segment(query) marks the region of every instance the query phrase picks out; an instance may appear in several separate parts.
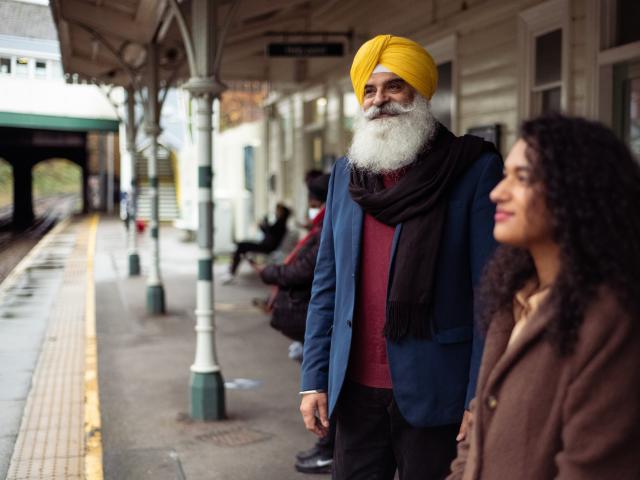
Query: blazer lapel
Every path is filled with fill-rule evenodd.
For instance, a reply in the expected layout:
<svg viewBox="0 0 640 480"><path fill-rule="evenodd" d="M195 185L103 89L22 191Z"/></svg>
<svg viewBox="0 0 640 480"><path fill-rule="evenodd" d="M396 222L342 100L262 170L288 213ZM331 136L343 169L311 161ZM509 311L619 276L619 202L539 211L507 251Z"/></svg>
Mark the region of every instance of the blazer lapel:
<svg viewBox="0 0 640 480"><path fill-rule="evenodd" d="M351 260L352 258L352 273L356 275L359 262L361 239L364 215L363 211L357 203L351 200L352 223L351 227L352 229L351 233L352 251Z"/></svg>

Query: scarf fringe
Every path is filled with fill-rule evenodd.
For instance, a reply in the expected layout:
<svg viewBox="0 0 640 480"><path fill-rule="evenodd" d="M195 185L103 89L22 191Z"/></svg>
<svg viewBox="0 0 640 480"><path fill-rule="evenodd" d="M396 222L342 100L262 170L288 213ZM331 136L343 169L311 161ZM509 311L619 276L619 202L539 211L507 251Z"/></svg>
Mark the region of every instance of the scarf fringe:
<svg viewBox="0 0 640 480"><path fill-rule="evenodd" d="M428 312L429 308L427 304L419 304L388 301L386 311L386 319L383 331L383 335L388 339L392 341L397 342L410 335L415 338L422 339L430 339L432 335L430 316Z"/></svg>

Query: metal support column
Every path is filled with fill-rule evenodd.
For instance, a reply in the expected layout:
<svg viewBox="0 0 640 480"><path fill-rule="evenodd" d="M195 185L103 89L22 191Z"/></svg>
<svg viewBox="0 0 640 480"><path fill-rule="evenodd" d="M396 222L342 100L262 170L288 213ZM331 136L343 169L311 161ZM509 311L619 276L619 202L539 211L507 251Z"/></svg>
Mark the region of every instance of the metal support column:
<svg viewBox="0 0 640 480"><path fill-rule="evenodd" d="M213 275L213 212L212 189L212 96L210 92L196 96L197 108L197 147L198 169L198 218L198 243L199 249L196 312L197 322L196 326L197 342L195 360L191 368L190 395L190 410L192 418L203 420L221 419L225 417L225 403L224 382L216 356L215 341Z"/></svg>
<svg viewBox="0 0 640 480"><path fill-rule="evenodd" d="M185 86L197 103L197 120L198 197L199 205L198 244L199 248L196 315L197 319L196 329L197 337L195 360L191 367L190 390L190 415L195 420L219 420L225 418L225 390L223 377L216 357L213 278L213 161L212 108L213 100L223 92L224 86L216 79L214 66L216 41L214 27L217 23L215 17L217 2L206 0L192 0L192 36L183 30L184 41L190 44L192 54L191 63L191 78Z"/></svg>
<svg viewBox="0 0 640 480"><path fill-rule="evenodd" d="M137 250L137 228L136 224L137 206L137 179L136 152L135 139L136 135L135 106L135 91L133 86L127 86L127 103L126 138L131 174L131 179L127 199L128 239L128 256L129 276L136 276L140 274L140 262Z"/></svg>
<svg viewBox="0 0 640 480"><path fill-rule="evenodd" d="M107 213L112 214L114 210L114 188L115 172L114 143L114 137L113 132L106 132L106 149L107 171L106 205Z"/></svg>
<svg viewBox="0 0 640 480"><path fill-rule="evenodd" d="M150 269L147 284L147 311L151 314L160 314L165 312L165 297L160 272L159 225L159 200L157 168L158 138L160 133L158 103L158 64L157 45L151 44L149 48L148 62L149 66L147 81L147 112L145 117L146 123L145 131L150 140L150 152L148 164L148 169L150 200L151 207L150 232L152 243Z"/></svg>

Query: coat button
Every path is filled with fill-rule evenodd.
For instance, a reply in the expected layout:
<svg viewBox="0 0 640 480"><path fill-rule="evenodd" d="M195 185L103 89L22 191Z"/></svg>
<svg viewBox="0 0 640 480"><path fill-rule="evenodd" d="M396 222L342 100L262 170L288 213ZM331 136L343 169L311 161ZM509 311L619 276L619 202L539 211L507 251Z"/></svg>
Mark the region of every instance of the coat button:
<svg viewBox="0 0 640 480"><path fill-rule="evenodd" d="M351 320L347 320L347 324L350 329L352 326L352 322Z"/></svg>
<svg viewBox="0 0 640 480"><path fill-rule="evenodd" d="M495 410L498 404L497 398L495 396L491 395L492 396L487 397L486 402L487 405L490 410Z"/></svg>

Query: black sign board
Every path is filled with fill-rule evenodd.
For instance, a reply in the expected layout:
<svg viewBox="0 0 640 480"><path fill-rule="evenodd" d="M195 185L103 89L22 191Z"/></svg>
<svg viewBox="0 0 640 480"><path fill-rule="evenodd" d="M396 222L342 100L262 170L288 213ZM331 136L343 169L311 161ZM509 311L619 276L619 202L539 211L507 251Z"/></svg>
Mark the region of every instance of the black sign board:
<svg viewBox="0 0 640 480"><path fill-rule="evenodd" d="M333 43L271 43L267 45L267 55L271 57L336 57L343 56L344 52L344 48L342 43L337 42Z"/></svg>

